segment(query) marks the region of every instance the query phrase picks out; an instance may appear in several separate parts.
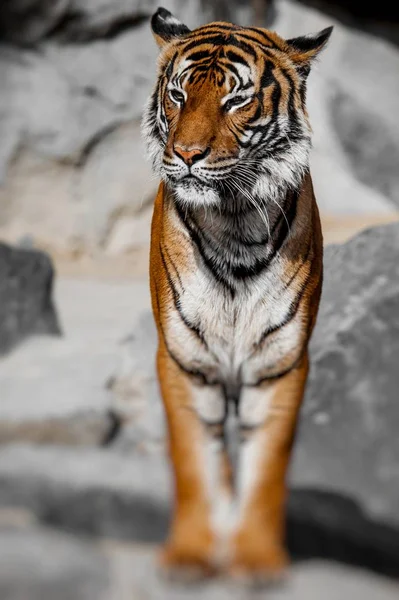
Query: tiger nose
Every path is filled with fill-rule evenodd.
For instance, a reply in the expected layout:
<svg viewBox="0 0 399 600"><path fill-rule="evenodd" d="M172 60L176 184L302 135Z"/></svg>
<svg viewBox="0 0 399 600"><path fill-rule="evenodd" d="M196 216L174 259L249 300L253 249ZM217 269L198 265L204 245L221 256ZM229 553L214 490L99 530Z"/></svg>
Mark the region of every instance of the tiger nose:
<svg viewBox="0 0 399 600"><path fill-rule="evenodd" d="M206 157L210 152L210 148L203 149L197 148L189 148L191 149L184 148L178 145L174 145L174 150L175 154L181 158L189 167L194 163Z"/></svg>

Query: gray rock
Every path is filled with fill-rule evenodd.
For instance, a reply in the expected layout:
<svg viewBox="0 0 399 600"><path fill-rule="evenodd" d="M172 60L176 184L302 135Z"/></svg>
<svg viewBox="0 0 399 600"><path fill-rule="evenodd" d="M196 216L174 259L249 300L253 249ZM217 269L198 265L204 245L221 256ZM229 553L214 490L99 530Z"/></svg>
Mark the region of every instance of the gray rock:
<svg viewBox="0 0 399 600"><path fill-rule="evenodd" d="M399 376L398 367L399 345L399 223L367 230L344 245L327 247L325 259L325 276L321 306L317 324L311 343L312 367L305 402L303 407L292 469L292 482L296 485L314 486L320 489L340 491L356 499L365 510L374 517L398 526L399 482L399 439L396 432L399 426Z"/></svg>
<svg viewBox="0 0 399 600"><path fill-rule="evenodd" d="M277 17L272 27L287 38L321 29L334 24L334 30L327 48L320 57L320 65L315 64L309 77L308 86L308 108L314 133L313 138L312 173L320 208L325 213L380 213L398 205L399 187L391 166L390 150L394 148L394 157L398 154L399 129L395 114L396 99L399 93L398 79L392 75L399 70L399 55L397 47L378 37L347 26L329 12L324 13L299 3L286 0L280 0L277 6ZM366 141L371 148L364 148ZM385 160L387 164L381 172ZM344 101L339 101L343 94Z"/></svg>
<svg viewBox="0 0 399 600"><path fill-rule="evenodd" d="M110 573L107 560L103 553L92 544L67 535L44 528L35 527L23 528L9 527L5 525L0 527L1 542L0 547L0 597L5 600L109 600Z"/></svg>
<svg viewBox="0 0 399 600"><path fill-rule="evenodd" d="M166 459L159 455L126 454L108 449L52 447L42 447L30 445L10 445L0 447L0 507L26 508L42 521L65 529L92 535L145 542L158 542L165 538L169 520L170 492L169 470L166 464Z"/></svg>
<svg viewBox="0 0 399 600"><path fill-rule="evenodd" d="M0 243L0 354L4 354L28 336L36 334L45 334L60 335L60 329L52 297L53 269L50 259L46 254L36 251L13 248L5 244Z"/></svg>
<svg viewBox="0 0 399 600"><path fill-rule="evenodd" d="M342 89L337 88L336 92L331 101L331 111L332 121L345 151L349 158L353 171L358 179L368 186L378 191L399 205L399 188L397 174L397 166L399 162L399 146L398 139L399 131L388 123L385 118L381 118L370 110L370 103L362 103ZM386 114L382 109L380 115Z"/></svg>
<svg viewBox="0 0 399 600"><path fill-rule="evenodd" d="M381 25L389 26L389 23L397 23L399 20L399 15L396 4L394 5L388 0L383 0L377 4L366 4L360 0L301 0L303 3L317 5L320 10L325 10L339 16L348 18L349 14L353 19L353 24L360 27L365 24L364 21L381 21Z"/></svg>
<svg viewBox="0 0 399 600"><path fill-rule="evenodd" d="M13 42L32 45L48 33L56 26L66 13L70 0L5 0L1 3L0 12L0 38L6 39Z"/></svg>
<svg viewBox="0 0 399 600"><path fill-rule="evenodd" d="M135 450L140 449L149 453L164 448L165 424L164 411L159 395L158 381L155 372L155 351L157 342L155 323L151 313L146 313L141 316L133 332L122 341L120 352L120 359L117 370L108 382L108 387L112 394L112 409L123 424L118 436L114 443L118 448Z"/></svg>
<svg viewBox="0 0 399 600"><path fill-rule="evenodd" d="M128 319L132 318L131 311L132 303L139 311L143 304L148 305L148 288L146 284L122 283L110 285L99 282L64 280L56 281L55 298L65 335L61 337L36 337L26 342L0 361L0 444L15 441L28 441L43 444L63 444L87 446L106 444L118 431L118 420L112 415L111 396L102 383L115 370L115 356Z"/></svg>
<svg viewBox="0 0 399 600"><path fill-rule="evenodd" d="M48 37L66 42L77 42L81 43L97 39L109 39L117 36L120 32L133 27L149 16L155 11L159 4L156 0L55 0L5 0L2 4L0 12L0 36L14 43L26 45L34 45ZM187 2L182 2L178 0L166 0L164 4L166 8L186 19L198 21L200 6L200 1L194 0ZM219 0L213 4L222 4L222 0ZM215 14L215 7L209 14Z"/></svg>

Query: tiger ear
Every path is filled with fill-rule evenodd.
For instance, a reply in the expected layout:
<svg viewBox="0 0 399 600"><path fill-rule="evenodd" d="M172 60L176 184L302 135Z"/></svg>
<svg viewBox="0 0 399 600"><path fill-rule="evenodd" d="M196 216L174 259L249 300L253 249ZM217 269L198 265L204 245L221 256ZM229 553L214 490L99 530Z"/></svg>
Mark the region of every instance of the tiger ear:
<svg viewBox="0 0 399 600"><path fill-rule="evenodd" d="M151 27L156 41L159 47L162 48L174 38L180 38L190 33L190 29L173 16L169 11L164 8L158 8L158 9L151 18Z"/></svg>
<svg viewBox="0 0 399 600"><path fill-rule="evenodd" d="M290 57L297 66L300 71L307 75L310 70L311 63L326 45L330 37L333 30L333 25L319 32L287 40L288 50Z"/></svg>

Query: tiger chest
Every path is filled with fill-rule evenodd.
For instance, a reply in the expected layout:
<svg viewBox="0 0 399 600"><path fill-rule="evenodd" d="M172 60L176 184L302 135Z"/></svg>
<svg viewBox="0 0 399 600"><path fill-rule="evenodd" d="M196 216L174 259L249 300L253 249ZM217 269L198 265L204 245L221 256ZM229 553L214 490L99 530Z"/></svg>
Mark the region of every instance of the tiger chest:
<svg viewBox="0 0 399 600"><path fill-rule="evenodd" d="M203 271L197 271L184 279L174 302L170 302L167 309L166 334L169 349L182 367L188 371L201 374L210 382L232 382L238 384L253 384L261 378L262 374L286 364L292 355L292 361L300 353L303 330L300 312L283 326L278 326L283 323L293 301L293 291L285 288L279 277L279 265L256 280L251 286L247 284L232 297L225 289L221 289ZM263 335L271 330L273 333L262 340Z"/></svg>

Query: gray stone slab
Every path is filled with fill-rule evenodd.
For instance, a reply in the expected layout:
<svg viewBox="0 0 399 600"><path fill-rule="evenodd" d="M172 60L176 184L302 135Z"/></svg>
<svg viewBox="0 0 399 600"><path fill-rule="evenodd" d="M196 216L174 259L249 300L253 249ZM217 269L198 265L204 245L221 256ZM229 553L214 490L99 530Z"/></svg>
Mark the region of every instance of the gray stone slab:
<svg viewBox="0 0 399 600"><path fill-rule="evenodd" d="M108 283L67 280L56 281L55 296L64 333L62 337L36 337L29 340L9 355L0 360L0 444L13 441L28 441L45 444L100 445L116 433L117 423L111 413L111 395L103 383L114 373L116 360L127 322L135 323L135 312L148 305L149 292L146 283ZM34 308L36 302L38 309L44 310L46 306L41 296L31 298ZM7 319L11 319L18 306L13 309L9 303L0 307L0 311L8 308ZM42 285L39 271L34 284L40 290ZM23 301L29 304L29 294ZM23 271L15 276L24 277ZM18 314L25 315L20 307ZM2 287L4 281L0 283L0 295Z"/></svg>
<svg viewBox="0 0 399 600"><path fill-rule="evenodd" d="M365 510L376 518L398 525L399 485L399 438L397 434L399 423L399 223L367 230L344 245L327 248L325 255L325 276L319 317L311 344L312 367L305 401L303 406L291 474L293 483L343 492L358 500Z"/></svg>
<svg viewBox="0 0 399 600"><path fill-rule="evenodd" d="M21 341L34 334L43 334L60 335L60 329L52 297L53 275L54 277L53 267L49 256L42 252L27 250L16 248L0 243L0 355L8 351Z"/></svg>
<svg viewBox="0 0 399 600"><path fill-rule="evenodd" d="M5 525L0 528L0 596L2 600L111 600L108 594L110 584L108 562L104 554L91 543L57 532L42 528L31 527L27 528L8 527Z"/></svg>
<svg viewBox="0 0 399 600"><path fill-rule="evenodd" d="M109 449L53 447L42 447L26 445L7 445L0 448L0 505L26 508L43 521L69 530L94 535L149 542L159 541L165 537L170 514L170 479L166 459L158 455L135 455L113 452Z"/></svg>

